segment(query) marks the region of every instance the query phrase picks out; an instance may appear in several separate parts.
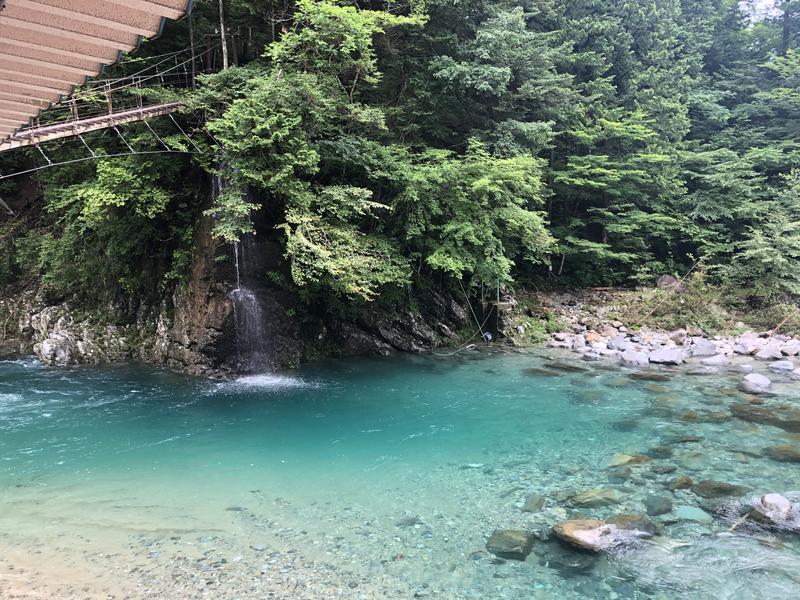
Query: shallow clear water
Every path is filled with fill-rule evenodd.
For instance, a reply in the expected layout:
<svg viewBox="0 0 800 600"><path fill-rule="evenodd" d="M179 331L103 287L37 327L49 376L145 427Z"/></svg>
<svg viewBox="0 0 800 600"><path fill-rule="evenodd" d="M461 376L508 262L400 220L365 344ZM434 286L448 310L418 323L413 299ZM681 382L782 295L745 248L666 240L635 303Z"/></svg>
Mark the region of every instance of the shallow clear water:
<svg viewBox="0 0 800 600"><path fill-rule="evenodd" d="M623 371L593 367L590 371L552 376L524 371L541 365L548 357L503 354L490 356L422 357L324 363L288 376L262 375L221 384L136 368L51 370L27 361L0 363L0 546L17 557L29 553L69 562L70 573L93 569L116 573L115 581L131 597L262 598L269 589L287 597L428 598L743 598L800 596L800 555L794 540L747 530L726 532L732 523L719 518L698 523L663 515L663 536L619 557L575 557L561 545L540 541L527 561L499 561L485 551L486 539L496 527L545 530L568 515L599 516L644 512L644 499L653 494L671 499L674 508L703 505L688 489L670 493L664 483L679 474L746 485L756 493L800 489L799 466L760 458L764 445L798 441L780 430L726 418L728 404L740 400L727 379L680 376L659 384L633 380ZM96 589L81 579L53 581L44 567L32 576L52 594L104 597L116 590L106 581ZM673 455L634 467L622 480L606 467L614 452L641 453L668 444ZM613 507L575 509L567 501L572 492L600 487L617 489L625 498ZM545 508L534 514L519 509L532 491L546 497ZM676 442L687 435L700 436L701 442ZM659 473L655 467L677 467L673 473Z"/></svg>

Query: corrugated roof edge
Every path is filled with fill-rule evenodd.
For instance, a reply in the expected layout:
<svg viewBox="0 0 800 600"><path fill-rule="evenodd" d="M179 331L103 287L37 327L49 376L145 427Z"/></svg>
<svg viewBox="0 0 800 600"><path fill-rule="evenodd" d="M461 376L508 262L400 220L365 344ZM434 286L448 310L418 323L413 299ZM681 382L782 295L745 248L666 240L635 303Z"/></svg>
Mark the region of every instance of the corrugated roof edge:
<svg viewBox="0 0 800 600"><path fill-rule="evenodd" d="M122 57L124 53L121 49L117 54L116 60L109 63L100 63L100 70L95 77L86 76L84 82L84 86L89 80L101 76L107 67L121 61ZM80 86L72 86L68 95L61 94L57 100L49 104L48 108L63 101L74 93L75 88ZM162 17L160 23L158 32L154 37L148 39L154 39L158 37L162 34L165 24L170 19ZM194 5L194 0L187 0L187 4L184 13L184 17L190 14ZM38 113L27 121L28 126L32 126L33 121L42 111L48 109L40 109ZM138 50L143 40L143 36L138 36L136 47L133 51ZM0 0L0 12L5 6L7 0ZM0 141L4 140L13 135L12 134L5 137L0 137Z"/></svg>

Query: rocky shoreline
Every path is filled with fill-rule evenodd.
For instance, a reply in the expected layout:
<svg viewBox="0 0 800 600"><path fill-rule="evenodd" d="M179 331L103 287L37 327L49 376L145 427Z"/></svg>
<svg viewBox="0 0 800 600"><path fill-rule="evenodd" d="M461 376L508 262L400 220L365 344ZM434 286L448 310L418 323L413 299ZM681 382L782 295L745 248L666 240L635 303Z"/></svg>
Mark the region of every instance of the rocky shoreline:
<svg viewBox="0 0 800 600"><path fill-rule="evenodd" d="M746 329L743 323L737 324L743 333L729 336L707 336L701 329L692 327L668 331L644 327L638 328L629 327L617 320L603 322L573 313L568 321L568 329L552 334L547 347L571 351L581 360L590 362L603 361L633 368L664 367L683 367L688 375L713 375L725 372L741 374L740 390L754 394L769 394L775 382L782 383L800 381L800 337L768 332L757 332Z"/></svg>

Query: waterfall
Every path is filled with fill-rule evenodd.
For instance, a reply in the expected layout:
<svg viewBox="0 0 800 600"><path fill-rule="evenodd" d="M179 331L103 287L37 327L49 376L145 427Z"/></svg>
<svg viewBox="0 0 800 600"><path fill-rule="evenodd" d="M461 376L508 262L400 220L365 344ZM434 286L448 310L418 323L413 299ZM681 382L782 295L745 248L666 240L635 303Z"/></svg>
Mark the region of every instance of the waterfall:
<svg viewBox="0 0 800 600"><path fill-rule="evenodd" d="M236 243L233 247L234 261L236 280L236 288L229 293L234 305L234 311L236 342L237 366L240 371L247 372L262 371L267 369L269 365L268 356L268 340L264 325L264 315L262 305L255 291L245 285L247 277L246 264L244 260L244 245Z"/></svg>
<svg viewBox="0 0 800 600"><path fill-rule="evenodd" d="M253 241L251 236L246 236L242 241L233 244L233 260L235 272L235 288L228 294L233 302L235 329L236 367L240 372L256 372L269 370L268 349L268 338L265 326L262 304L253 288L247 286L250 275L247 266L245 249ZM221 177L216 176L214 180L214 194L221 194L224 183Z"/></svg>

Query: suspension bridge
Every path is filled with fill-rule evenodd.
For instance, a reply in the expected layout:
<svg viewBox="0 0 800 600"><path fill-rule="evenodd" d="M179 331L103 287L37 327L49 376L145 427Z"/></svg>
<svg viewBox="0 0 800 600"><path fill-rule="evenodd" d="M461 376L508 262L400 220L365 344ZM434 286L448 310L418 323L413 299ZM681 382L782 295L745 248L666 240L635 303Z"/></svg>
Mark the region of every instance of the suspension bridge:
<svg viewBox="0 0 800 600"><path fill-rule="evenodd" d="M166 150L171 150L147 123L148 119L171 114L181 107L175 102L144 105L141 90L148 85L163 85L180 76L185 81L189 76L188 60L194 77L195 48L191 47L191 60L184 57L186 50L149 58L146 66L132 75L111 79L92 81L110 66L119 63L123 56L137 49L143 41L159 36L167 19L179 19L190 13L192 0L0 0L0 153L27 146L36 146L50 167L54 165L41 148L42 143L76 136L96 158L82 136L89 132L110 129L116 132L131 152L135 153L117 128L128 123L144 122ZM141 93L127 94L127 101L119 102L114 99L131 91ZM135 106L130 106L130 96L135 98ZM1 180L12 175L0 175Z"/></svg>

